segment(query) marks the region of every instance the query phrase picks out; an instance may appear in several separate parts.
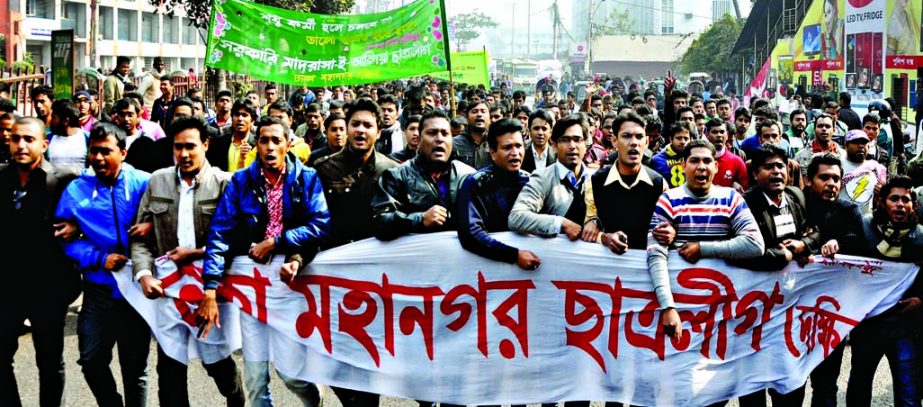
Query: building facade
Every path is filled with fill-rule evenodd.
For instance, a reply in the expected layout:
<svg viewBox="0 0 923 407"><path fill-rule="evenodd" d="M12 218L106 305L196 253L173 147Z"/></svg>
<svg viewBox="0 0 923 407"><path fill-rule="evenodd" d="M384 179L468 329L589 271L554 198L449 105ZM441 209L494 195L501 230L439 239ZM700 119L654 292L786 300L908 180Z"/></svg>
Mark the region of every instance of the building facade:
<svg viewBox="0 0 923 407"><path fill-rule="evenodd" d="M150 68L154 57L162 57L168 71L195 69L196 74L203 70L206 44L206 30L199 30L189 25L189 21L179 9L174 16L162 14L146 0L3 0L9 2L3 10L10 15L9 35L4 31L5 37L13 44L7 44L5 50L8 61L21 58L23 52L30 52L36 65L49 66L51 59L51 31L62 29L73 29L75 33L76 68L102 68L106 72L113 68L117 56L127 56L133 59L133 69L137 72L144 68ZM96 21L97 38L95 55L91 55L90 40L94 17ZM95 4L99 12L92 12Z"/></svg>

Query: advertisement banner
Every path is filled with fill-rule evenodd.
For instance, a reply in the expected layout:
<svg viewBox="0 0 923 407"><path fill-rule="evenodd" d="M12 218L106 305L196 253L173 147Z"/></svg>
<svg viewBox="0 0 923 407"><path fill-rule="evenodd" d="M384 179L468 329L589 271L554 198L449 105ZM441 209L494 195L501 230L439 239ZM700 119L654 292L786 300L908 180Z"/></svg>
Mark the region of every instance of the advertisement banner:
<svg viewBox="0 0 923 407"><path fill-rule="evenodd" d="M275 82L309 86L345 85L372 83L410 77L451 69L448 59L445 12L442 0L418 0L385 13L349 15L324 15L299 12L270 7L243 0L216 0L212 11L205 65Z"/></svg>
<svg viewBox="0 0 923 407"><path fill-rule="evenodd" d="M885 10L888 0L848 0L846 4L845 51L845 88L852 96L852 100L860 103L884 97L884 63L885 29L888 25L885 16Z"/></svg>
<svg viewBox="0 0 923 407"><path fill-rule="evenodd" d="M659 307L651 283L644 250L633 250L619 257L603 245L501 233L492 235L500 241L539 254L543 262L537 271L524 271L511 264L490 261L463 250L454 232L406 236L394 241L365 240L320 253L293 282L280 281L281 255L262 265L241 256L234 259L218 293L239 307L242 315L262 322L262 332L248 328L242 338L244 345L258 337L283 376L388 395L458 404L496 404L588 400L606 400L642 405L701 406L771 387L785 393L802 386L811 372L861 320L893 307L914 280L918 266L845 256L832 259L817 257L803 269L793 262L780 272L752 272L709 258L690 265L673 252L669 259L672 287L683 328L681 339L669 339L661 328ZM180 267L182 275L192 275L181 283L173 273L158 274L171 281L168 298L145 302L166 302L166 310L186 315L202 288L196 267ZM126 269L119 278L121 290L139 290ZM159 339L172 333L153 326Z"/></svg>
<svg viewBox="0 0 923 407"><path fill-rule="evenodd" d="M479 51L457 52L452 52L450 56L452 69L451 73L456 84L461 83L471 85L484 85L486 89L490 89L490 80L488 66L489 57L486 50ZM434 73L430 76L447 81L450 79L448 71Z"/></svg>
<svg viewBox="0 0 923 407"><path fill-rule="evenodd" d="M52 81L55 100L59 100L63 99L68 100L72 97L74 90L74 30L60 30L52 31L51 35L52 49Z"/></svg>

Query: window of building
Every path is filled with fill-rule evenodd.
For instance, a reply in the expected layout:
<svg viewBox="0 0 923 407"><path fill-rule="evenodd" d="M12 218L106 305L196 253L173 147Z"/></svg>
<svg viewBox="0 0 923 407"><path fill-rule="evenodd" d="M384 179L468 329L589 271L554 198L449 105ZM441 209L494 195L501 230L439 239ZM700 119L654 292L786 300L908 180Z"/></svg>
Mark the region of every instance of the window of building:
<svg viewBox="0 0 923 407"><path fill-rule="evenodd" d="M674 31L674 0L662 0L661 9L661 34L672 34Z"/></svg>
<svg viewBox="0 0 923 407"><path fill-rule="evenodd" d="M180 65L178 69L188 72L189 68L196 68L195 63L195 58L182 58L181 61ZM198 69L195 70L198 71Z"/></svg>
<svg viewBox="0 0 923 407"><path fill-rule="evenodd" d="M114 27L113 8L111 7L100 6L99 9L99 28L98 28L103 40L114 40Z"/></svg>
<svg viewBox="0 0 923 407"><path fill-rule="evenodd" d="M144 12L142 15L142 41L145 42L156 43L160 42L160 34L159 19L157 14Z"/></svg>
<svg viewBox="0 0 923 407"><path fill-rule="evenodd" d="M183 34L183 44L190 45L196 45L196 37L198 34L194 26L190 25L191 21L185 18L181 19Z"/></svg>
<svg viewBox="0 0 923 407"><path fill-rule="evenodd" d="M67 2L64 7L64 12L62 25L62 29L66 29L73 28L75 31L75 36L79 38L87 38L86 4Z"/></svg>
<svg viewBox="0 0 923 407"><path fill-rule="evenodd" d="M124 41L138 41L137 28L137 11L132 10L118 9L118 39Z"/></svg>
<svg viewBox="0 0 923 407"><path fill-rule="evenodd" d="M32 17L50 19L55 19L55 0L26 0L26 15Z"/></svg>
<svg viewBox="0 0 923 407"><path fill-rule="evenodd" d="M178 18L173 16L167 15L163 15L163 43L175 44L179 43L178 30Z"/></svg>

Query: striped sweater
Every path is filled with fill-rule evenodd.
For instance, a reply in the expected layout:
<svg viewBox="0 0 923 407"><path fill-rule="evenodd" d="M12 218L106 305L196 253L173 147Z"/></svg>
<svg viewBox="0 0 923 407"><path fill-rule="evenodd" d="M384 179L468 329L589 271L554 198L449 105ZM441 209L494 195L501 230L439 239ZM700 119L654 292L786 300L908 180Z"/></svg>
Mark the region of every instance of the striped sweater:
<svg viewBox="0 0 923 407"><path fill-rule="evenodd" d="M761 256L764 250L764 242L758 226L742 195L731 188L712 186L705 196L699 197L693 194L685 185L665 191L656 204L650 224L650 229L665 221L671 224L676 231L676 236L671 247L678 248L687 242L700 242L701 258L741 259ZM667 265L669 247L661 245L648 233L648 265L655 291L662 308L675 307L670 288L670 278Z"/></svg>

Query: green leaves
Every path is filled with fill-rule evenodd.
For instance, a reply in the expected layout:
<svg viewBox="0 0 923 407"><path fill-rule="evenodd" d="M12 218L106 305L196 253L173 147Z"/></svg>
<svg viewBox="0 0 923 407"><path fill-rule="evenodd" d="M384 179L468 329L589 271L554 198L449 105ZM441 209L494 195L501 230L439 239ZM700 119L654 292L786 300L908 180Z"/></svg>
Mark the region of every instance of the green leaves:
<svg viewBox="0 0 923 407"><path fill-rule="evenodd" d="M480 36L481 32L486 29L498 27L498 23L491 17L479 11L459 14L450 18L450 26L454 25L456 44L459 50L463 49L468 43Z"/></svg>
<svg viewBox="0 0 923 407"><path fill-rule="evenodd" d="M715 22L695 40L680 60L680 64L684 72L712 72L731 71L739 66L739 60L731 57L731 52L744 25L745 20L735 18L729 14L725 14L721 19Z"/></svg>
<svg viewBox="0 0 923 407"><path fill-rule="evenodd" d="M339 14L346 13L355 6L355 0L255 0L256 3L292 10L324 14ZM198 28L207 28L211 11L211 1L193 0L149 0L150 4L157 6L164 6L164 14L172 14L176 8L183 9L193 25Z"/></svg>

